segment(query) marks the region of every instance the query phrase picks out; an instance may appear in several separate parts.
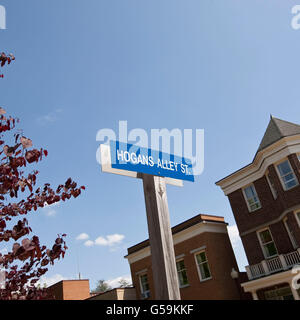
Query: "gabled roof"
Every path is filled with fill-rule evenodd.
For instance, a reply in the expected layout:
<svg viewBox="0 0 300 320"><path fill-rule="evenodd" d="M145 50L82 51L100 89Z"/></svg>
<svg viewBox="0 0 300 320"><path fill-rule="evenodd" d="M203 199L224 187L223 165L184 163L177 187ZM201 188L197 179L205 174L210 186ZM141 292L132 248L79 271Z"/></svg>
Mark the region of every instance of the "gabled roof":
<svg viewBox="0 0 300 320"><path fill-rule="evenodd" d="M257 153L258 152L264 149L270 145L276 142L285 137L291 136L295 135L300 134L300 125L296 124L276 118L272 116L271 117L271 118L266 131L258 149Z"/></svg>
<svg viewBox="0 0 300 320"><path fill-rule="evenodd" d="M215 183L220 186L224 181L224 180L235 175L252 166L259 152L265 149L269 146L275 143L283 138L300 135L300 125L283 120L271 116L269 123L259 147L251 164L249 164L220 180Z"/></svg>

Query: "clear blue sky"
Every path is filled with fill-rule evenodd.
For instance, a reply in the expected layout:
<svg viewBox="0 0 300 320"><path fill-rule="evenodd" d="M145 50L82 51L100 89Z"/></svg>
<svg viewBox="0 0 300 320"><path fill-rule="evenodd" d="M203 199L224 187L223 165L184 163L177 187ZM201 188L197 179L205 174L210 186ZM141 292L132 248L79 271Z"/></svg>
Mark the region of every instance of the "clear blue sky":
<svg viewBox="0 0 300 320"><path fill-rule="evenodd" d="M236 1L198 0L181 1L177 0L42 0L0 0L7 10L7 30L0 30L1 50L15 53L17 60L8 68L4 68L6 78L0 82L1 104L11 114L19 117L26 136L31 137L35 145L47 147L50 156L40 166L40 181L58 184L70 176L88 188L81 197L53 208L51 217L46 209L31 215L34 231L39 234L42 242L50 244L58 232L67 232L69 249L65 259L49 270L48 278L58 274L67 278L75 278L77 271L76 254L79 258L80 270L84 278L90 278L92 288L97 279L112 279L129 274L129 266L124 257L126 248L145 239L147 235L147 225L141 181L102 173L95 157L97 148L96 133L101 128L117 128L119 120L127 120L129 128L180 128L205 129L205 171L194 183L185 183L184 188L167 187L172 226L200 213L222 215L231 226L235 224L228 200L215 184L217 180L251 162L268 123L270 114L300 124L299 92L300 56L300 32L291 28L291 8L300 1L278 0L269 1L253 0ZM117 246L86 246L75 238L84 231L92 240L114 234L125 235L123 241ZM238 244L235 250L241 266L248 264Z"/></svg>

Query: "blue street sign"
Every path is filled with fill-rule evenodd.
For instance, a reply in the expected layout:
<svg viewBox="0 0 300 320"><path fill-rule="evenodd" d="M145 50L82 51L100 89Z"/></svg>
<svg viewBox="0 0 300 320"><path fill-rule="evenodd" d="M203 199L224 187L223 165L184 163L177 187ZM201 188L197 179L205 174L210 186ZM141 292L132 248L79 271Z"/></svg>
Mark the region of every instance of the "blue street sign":
<svg viewBox="0 0 300 320"><path fill-rule="evenodd" d="M181 180L185 180L194 182L194 178L192 164L190 160L185 158L169 154L163 152L142 147L117 141L110 141L111 159L111 166L112 168L142 173Z"/></svg>

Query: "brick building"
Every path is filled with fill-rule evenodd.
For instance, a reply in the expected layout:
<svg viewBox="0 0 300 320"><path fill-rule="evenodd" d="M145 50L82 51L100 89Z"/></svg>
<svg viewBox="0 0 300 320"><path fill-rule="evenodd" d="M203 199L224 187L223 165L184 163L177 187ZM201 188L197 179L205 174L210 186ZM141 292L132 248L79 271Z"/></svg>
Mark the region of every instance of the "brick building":
<svg viewBox="0 0 300 320"><path fill-rule="evenodd" d="M91 296L85 300L136 300L136 291L134 287L127 287L125 288L114 288L105 292L96 294L91 294Z"/></svg>
<svg viewBox="0 0 300 320"><path fill-rule="evenodd" d="M75 280L62 280L48 287L47 290L50 295L51 299L56 300L136 300L136 292L135 288L131 287L119 288L114 288L105 292L99 293L90 293L89 280L73 279Z"/></svg>
<svg viewBox="0 0 300 320"><path fill-rule="evenodd" d="M84 300L90 297L90 293L89 280L62 280L48 287L47 290L54 300Z"/></svg>
<svg viewBox="0 0 300 320"><path fill-rule="evenodd" d="M208 299L220 300L227 299L241 299L241 290L239 283L243 274L237 272L238 268L227 230L227 223L223 222L225 218L200 214L172 228L172 230L180 290L182 300L189 299L193 299L197 300ZM155 299L153 277L152 278L151 257L149 239L127 249L129 254L124 258L127 258L130 265L132 279L136 292L137 299ZM231 274L234 269L238 279L233 279Z"/></svg>
<svg viewBox="0 0 300 320"><path fill-rule="evenodd" d="M246 267L249 281L241 284L246 292L251 292L254 299L294 299L299 300L299 291L293 283L296 274L291 271L295 265L300 264L300 140L300 126L286 121L271 117L269 124L252 163L237 171L216 183L229 199L248 260L249 266Z"/></svg>

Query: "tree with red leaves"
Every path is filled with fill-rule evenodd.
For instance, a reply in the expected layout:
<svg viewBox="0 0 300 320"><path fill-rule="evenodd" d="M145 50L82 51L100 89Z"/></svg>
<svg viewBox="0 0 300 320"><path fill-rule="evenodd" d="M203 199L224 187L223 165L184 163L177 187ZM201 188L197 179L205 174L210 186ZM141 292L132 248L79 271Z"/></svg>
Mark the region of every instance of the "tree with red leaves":
<svg viewBox="0 0 300 320"><path fill-rule="evenodd" d="M58 235L53 246L50 250L45 246L40 244L39 238L35 235L29 238L32 231L25 216L30 212L51 204L79 196L84 186L80 187L70 178L63 184L54 189L47 183L40 187L36 186L38 171L30 168L34 164L39 162L48 152L43 149L35 149L31 140L22 135L21 131L16 131L15 127L19 120L5 115L5 110L0 107L0 243L7 242L12 245L11 251L6 253L0 253L0 271L5 277L4 285L0 288L0 299L9 300L16 299L31 300L48 299L47 290L36 285L40 278L48 271L47 266L53 264L56 259L63 258L67 247L65 241L65 234ZM13 55L6 56L3 52L0 56L0 63L2 67L15 59ZM6 134L10 134L13 142L9 145L5 143L4 138ZM20 200L20 194L23 195Z"/></svg>
<svg viewBox="0 0 300 320"><path fill-rule="evenodd" d="M4 67L7 62L8 66L11 62L15 60L15 58L13 54L6 55L3 51L0 55L0 66L3 67ZM2 74L0 74L0 78L2 78L5 76Z"/></svg>

